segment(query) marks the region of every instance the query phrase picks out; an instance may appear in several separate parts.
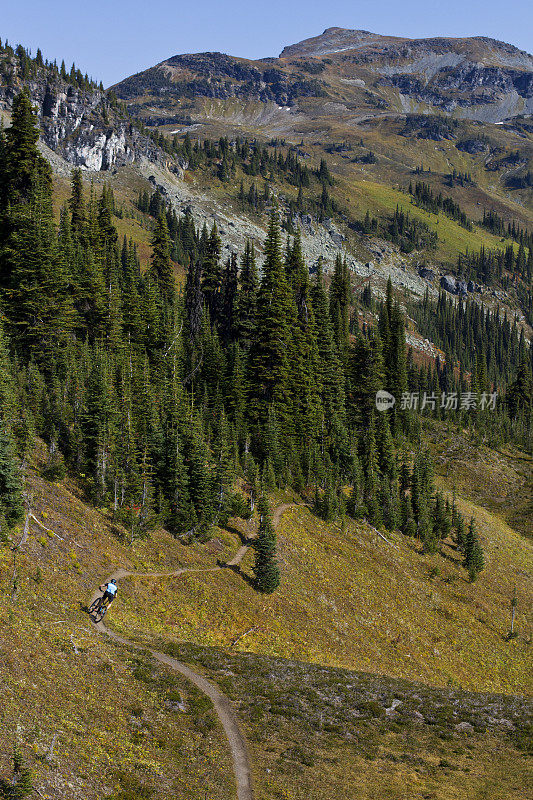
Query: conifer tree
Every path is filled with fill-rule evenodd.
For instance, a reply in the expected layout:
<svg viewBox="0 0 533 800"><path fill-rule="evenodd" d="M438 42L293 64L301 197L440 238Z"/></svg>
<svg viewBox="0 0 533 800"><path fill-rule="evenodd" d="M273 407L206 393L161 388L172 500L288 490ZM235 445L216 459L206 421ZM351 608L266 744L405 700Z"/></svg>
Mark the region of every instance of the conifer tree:
<svg viewBox="0 0 533 800"><path fill-rule="evenodd" d="M507 388L506 401L510 414L513 418L520 410L524 409L529 412L533 405L533 388L531 372L531 368L527 364L524 357L519 364L516 378L511 385Z"/></svg>
<svg viewBox="0 0 533 800"><path fill-rule="evenodd" d="M330 437L333 431L333 426L336 420L343 421L345 412L344 378L334 340L333 331L329 314L327 297L323 284L321 265L319 263L316 275L316 279L311 289L311 298L316 331L316 337L318 352L318 361L316 382L320 393L323 412L323 425L328 434L325 444L329 445Z"/></svg>
<svg viewBox="0 0 533 800"><path fill-rule="evenodd" d="M72 171L71 180L71 195L69 201L69 205L71 216L71 228L73 236L79 240L83 240L86 233L86 210L84 198L82 176L81 169L77 168Z"/></svg>
<svg viewBox="0 0 533 800"><path fill-rule="evenodd" d="M6 427L3 424L0 428L0 514L10 527L16 524L22 517L24 508L20 470L15 454L12 439Z"/></svg>
<svg viewBox="0 0 533 800"><path fill-rule="evenodd" d="M199 261L195 262L191 260L188 267L185 290L185 312L187 331L187 337L190 343L195 343L198 338L202 326L203 314L203 298L201 288L201 283L202 269Z"/></svg>
<svg viewBox="0 0 533 800"><path fill-rule="evenodd" d="M407 361L405 331L405 322L398 303L396 301L392 308L390 324L389 361L387 378L387 382L391 392L396 399L396 403L393 409L393 430L396 430L396 422L399 416L401 417L403 413L400 408L400 400L403 394L407 389Z"/></svg>
<svg viewBox="0 0 533 800"><path fill-rule="evenodd" d="M18 408L16 384L14 378L12 365L8 349L8 346L1 321L0 322L0 426L9 433L13 431L19 411Z"/></svg>
<svg viewBox="0 0 533 800"><path fill-rule="evenodd" d="M193 418L187 440L186 458L188 463L189 479L189 492L198 520L198 533L203 536L211 526L213 517L213 484L209 460L209 452L199 419Z"/></svg>
<svg viewBox="0 0 533 800"><path fill-rule="evenodd" d="M227 495L233 479L234 473L232 438L231 430L224 412L222 411L219 418L218 425L218 433L214 448L215 465L214 485L216 508L216 512L215 519L220 518L226 504Z"/></svg>
<svg viewBox="0 0 533 800"><path fill-rule="evenodd" d="M484 569L484 555L477 533L474 518L472 518L467 531L464 542L464 565L468 572L471 583L476 581L478 573Z"/></svg>
<svg viewBox="0 0 533 800"><path fill-rule="evenodd" d="M202 290L206 305L212 322L218 320L220 293L222 282L222 268L220 262L220 254L221 242L215 222L207 241L202 261Z"/></svg>
<svg viewBox="0 0 533 800"><path fill-rule="evenodd" d="M310 312L309 285L309 272L303 257L300 231L298 229L292 245L292 247L288 247L286 262L286 271L287 281L292 290L298 316L301 321L306 321Z"/></svg>
<svg viewBox="0 0 533 800"><path fill-rule="evenodd" d="M326 476L324 492L319 504L319 510L324 521L331 522L337 517L338 511L338 505L337 498L331 473L329 470Z"/></svg>
<svg viewBox="0 0 533 800"><path fill-rule="evenodd" d="M348 501L347 510L350 515L356 519L359 515L359 510L364 498L364 479L360 461L356 454L354 455L352 463L353 465L353 470L352 485Z"/></svg>
<svg viewBox="0 0 533 800"><path fill-rule="evenodd" d="M400 524L400 520L399 505L396 482L391 480L389 476L385 474L381 479L380 494L380 499L384 523L388 530L396 530Z"/></svg>
<svg viewBox="0 0 533 800"><path fill-rule="evenodd" d="M379 463L382 474L387 475L390 480L394 480L396 471L395 456L393 440L391 434L387 412L380 412L377 416L377 443L379 455Z"/></svg>
<svg viewBox="0 0 533 800"><path fill-rule="evenodd" d="M252 341L252 334L256 323L257 295L259 281L255 259L254 245L247 240L241 262L240 281L237 302L237 327L240 345L246 350Z"/></svg>
<svg viewBox="0 0 533 800"><path fill-rule="evenodd" d="M34 789L30 770L25 764L18 746L15 746L13 754L13 774L11 779L7 780L0 777L0 798L7 800L22 800L34 793Z"/></svg>
<svg viewBox="0 0 533 800"><path fill-rule="evenodd" d="M348 370L349 374L349 403L348 410L351 423L355 426L364 426L368 424L375 411L375 399L376 393L383 385L383 364L381 339L376 332L371 339L366 338L359 334L354 347L350 355Z"/></svg>
<svg viewBox="0 0 533 800"><path fill-rule="evenodd" d="M375 416L372 414L370 418L369 426L362 439L363 457L362 461L365 481L365 499L369 514L370 521L377 526L381 521L381 511L378 497L379 477L378 457L376 445L375 428Z"/></svg>
<svg viewBox="0 0 533 800"><path fill-rule="evenodd" d="M12 206L28 202L31 198L37 183L43 178L49 177L50 169L45 159L40 156L37 146L39 136L36 116L28 93L25 89L21 94L17 95L13 101L11 126L5 130L2 164L0 166L0 209L4 209L8 204Z"/></svg>
<svg viewBox="0 0 533 800"><path fill-rule="evenodd" d="M338 254L336 258L334 270L330 286L329 301L329 307L334 333L335 339L339 352L342 353L346 350L349 342L349 327L351 294L350 277L347 261Z"/></svg>
<svg viewBox="0 0 533 800"><path fill-rule="evenodd" d="M197 517L191 503L189 492L189 480L184 461L184 454L183 441L179 431L176 427L167 437L166 488L170 502L169 512L166 522L169 531L175 535L183 534L197 523Z"/></svg>
<svg viewBox="0 0 533 800"><path fill-rule="evenodd" d="M13 103L12 126L6 131L0 169L0 282L9 331L13 337L13 343L25 359L34 354L49 370L52 360L57 357L57 348L63 347L73 323L73 312L71 299L67 290L69 277L63 270L58 252L53 218L51 169L48 163L39 153L36 144L38 137L36 119L27 92L22 92Z"/></svg>
<svg viewBox="0 0 533 800"><path fill-rule="evenodd" d="M257 304L257 323L250 355L251 412L259 430L267 421L270 408L274 405L280 424L284 423L290 415L289 410L288 382L289 370L287 351L290 327L288 322L289 310L289 295L281 259L279 222L276 211L271 214L269 230L265 246L265 261Z"/></svg>
<svg viewBox="0 0 533 800"><path fill-rule="evenodd" d="M417 527L413 512L410 494L406 494L401 501L401 529L403 534L407 536L415 536L417 531Z"/></svg>
<svg viewBox="0 0 533 800"><path fill-rule="evenodd" d="M170 256L170 241L166 217L162 212L158 218L151 242L152 246L151 267L153 273L158 283L160 292L162 297L167 303L172 304L174 299L175 289L175 285Z"/></svg>
<svg viewBox="0 0 533 800"><path fill-rule="evenodd" d="M269 506L265 498L261 496L258 502L258 510L260 517L259 530L254 544L255 552L255 558L253 570L255 577L255 585L257 590L265 594L271 594L278 588L280 581L279 570L276 561L276 536L271 517Z"/></svg>
<svg viewBox="0 0 533 800"><path fill-rule="evenodd" d="M226 263L222 281L220 301L220 309L219 328L221 337L223 341L228 342L234 339L237 331L237 322L236 307L238 284L238 275L237 256L233 253Z"/></svg>

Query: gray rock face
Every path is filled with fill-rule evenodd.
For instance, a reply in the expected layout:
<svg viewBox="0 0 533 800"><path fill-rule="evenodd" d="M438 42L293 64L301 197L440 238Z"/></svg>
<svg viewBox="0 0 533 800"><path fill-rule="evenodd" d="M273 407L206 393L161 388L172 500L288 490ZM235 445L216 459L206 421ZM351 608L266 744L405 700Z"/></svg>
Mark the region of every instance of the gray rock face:
<svg viewBox="0 0 533 800"><path fill-rule="evenodd" d="M164 154L149 138L143 135L126 120L122 119L109 108L104 92L97 89L87 90L77 89L59 78L52 80L44 72L28 83L30 95L39 119L44 144L70 164L91 171L109 170L129 164L143 156L155 161L164 161ZM20 89L16 82L13 86L7 82L0 82L0 107L9 112L13 101Z"/></svg>
<svg viewBox="0 0 533 800"><path fill-rule="evenodd" d="M420 267L418 271L419 275L427 280L428 280L432 281L435 277L435 272L432 270L426 267Z"/></svg>
<svg viewBox="0 0 533 800"><path fill-rule="evenodd" d="M471 281L465 282L467 281L460 280L451 275L446 275L441 277L440 282L440 286L447 292L457 295L465 295L470 293L483 291L481 285Z"/></svg>
<svg viewBox="0 0 533 800"><path fill-rule="evenodd" d="M457 284L456 280L453 276L449 275L441 276L440 285L445 291L453 294L457 294Z"/></svg>
<svg viewBox="0 0 533 800"><path fill-rule="evenodd" d="M378 84L397 88L402 95L417 103L424 103L442 111L449 112L460 110L461 116L495 122L523 113L527 114L533 112L533 67L527 70L506 69L464 61L453 68L440 68L429 81L424 74L412 71L412 64L399 67L396 72L380 79Z"/></svg>

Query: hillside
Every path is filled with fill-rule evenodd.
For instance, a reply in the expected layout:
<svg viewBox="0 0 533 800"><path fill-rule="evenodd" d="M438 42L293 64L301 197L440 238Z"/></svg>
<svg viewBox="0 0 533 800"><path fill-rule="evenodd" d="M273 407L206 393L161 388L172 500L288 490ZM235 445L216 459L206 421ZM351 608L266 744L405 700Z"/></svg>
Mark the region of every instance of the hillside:
<svg viewBox="0 0 533 800"><path fill-rule="evenodd" d="M260 251L267 226L268 208L240 202L241 184L246 195L264 183L283 209L288 231L300 229L306 258L311 268L321 259L327 272L338 253L345 255L356 280L370 279L383 287L390 275L395 287L422 295L429 284L416 274L421 263L429 261L443 275L456 268L459 257L484 250L502 253L514 240L506 234L508 225L530 232L533 219L531 189L527 180L532 150L526 116L498 125L460 119L449 108L417 110L413 114L381 108L373 100L367 114L368 92L358 85L364 79L343 77L346 70L371 70L373 93L385 91L376 76L385 69L426 70L432 58L476 64L489 72L480 81L487 91L494 80L498 97L508 89L507 82L492 73L512 67L527 78L531 57L503 43L486 40L401 40L351 32L332 29L315 40L292 47L281 59L253 63L214 53L178 56L120 83L106 94L83 78L26 55L23 48L4 47L1 55L6 76L0 107L6 121L15 93L26 81L40 119L43 149L61 184L74 166L81 166L89 180L110 182L133 221L137 192L159 189L177 214L190 207L198 227L217 220L226 252L241 250L249 237ZM315 172L324 158L333 177L325 207L321 201L322 179L302 182L298 174L235 163L234 142L236 135L266 145L270 155L295 158L301 171ZM187 150L187 134L191 143L228 136L232 148L225 158L213 153L203 164ZM452 215L414 200L406 191L416 181L424 182L432 193L457 206ZM500 284L497 298L511 312L528 315L528 293ZM151 221L116 224L139 245L145 264ZM396 206L409 215L415 234L389 244ZM356 49L323 55L312 50L331 49L338 37ZM462 72L448 91L472 94ZM361 235L366 212L378 228ZM293 100L275 94L294 86ZM312 62L290 53L310 50ZM313 82L321 81L318 97L311 97ZM490 226L484 223L485 214L493 215ZM497 101L485 96L486 108Z"/></svg>
<svg viewBox="0 0 533 800"><path fill-rule="evenodd" d="M422 164L442 178L454 170L471 175L477 191L463 187L462 197L471 195L472 207L490 208L498 202L521 218L531 220L531 189L526 180L531 167L531 133L528 122L532 92L532 56L505 43L482 38L411 40L333 28L320 36L285 48L279 58L254 62L218 53L177 55L112 87L131 112L151 126L169 134L190 132L193 137L245 136L282 139L300 148L309 157L335 148L341 171L354 178L360 172L391 185L405 185L407 176Z"/></svg>
<svg viewBox="0 0 533 800"><path fill-rule="evenodd" d="M472 39L401 39L381 36L367 32L330 28L320 36L285 48L279 58L252 62L218 53L173 56L155 67L121 82L114 87L120 96L131 101L139 97L147 89L155 94L189 97L200 96L223 99L233 97L249 100L270 101L289 108L306 98L321 98L345 101L347 111L357 103L358 110L371 109L410 112L425 105L430 110L457 111L457 115L493 123L531 112L533 57L508 44L480 37ZM317 59L306 63L305 58Z"/></svg>
<svg viewBox="0 0 533 800"><path fill-rule="evenodd" d="M522 800L527 784L526 760L517 745L528 714L525 702L493 693L532 693L529 652L531 636L531 587L523 576L531 570L531 552L499 518L476 508L490 567L474 587L467 583L449 548L449 558L422 556L412 540L392 535L393 546L381 541L366 525L325 525L299 505L290 505L280 517L278 530L283 590L266 602L247 585L248 555L242 573L229 570L178 579L134 579L123 584L107 624L131 640L177 655L212 678L231 699L250 744L257 798L292 796L337 797L357 785L362 796L398 797L400 791L432 792L436 799L491 790ZM110 512L89 509L72 481L50 484L40 478L37 462L28 475L35 521L17 559L17 593L12 599L12 553L0 548L3 603L3 718L0 735L6 772L10 738L16 728L42 797L88 798L203 798L205 787L216 800L232 798L231 773L224 738L209 708L188 683L150 661L145 650L131 651L97 635L83 609L95 586L119 565L139 571L173 571L177 566L211 568L235 553L244 521L235 519L209 543L184 546L161 530L130 546L127 532L113 522ZM519 585L518 638L507 642L509 599L514 581ZM468 694L461 688L494 694ZM292 499L278 496L273 504Z"/></svg>

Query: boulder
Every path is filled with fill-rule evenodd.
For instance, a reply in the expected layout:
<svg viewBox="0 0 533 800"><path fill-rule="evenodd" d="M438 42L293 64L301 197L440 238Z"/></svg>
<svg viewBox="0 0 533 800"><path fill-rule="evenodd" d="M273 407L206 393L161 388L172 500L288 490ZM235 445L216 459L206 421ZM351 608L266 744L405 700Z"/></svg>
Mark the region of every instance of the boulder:
<svg viewBox="0 0 533 800"><path fill-rule="evenodd" d="M441 277L440 285L444 290L449 292L456 295L458 291L456 279L451 275L446 275Z"/></svg>
<svg viewBox="0 0 533 800"><path fill-rule="evenodd" d="M455 725L455 730L459 732L470 733L472 733L474 729L472 725L465 721Z"/></svg>

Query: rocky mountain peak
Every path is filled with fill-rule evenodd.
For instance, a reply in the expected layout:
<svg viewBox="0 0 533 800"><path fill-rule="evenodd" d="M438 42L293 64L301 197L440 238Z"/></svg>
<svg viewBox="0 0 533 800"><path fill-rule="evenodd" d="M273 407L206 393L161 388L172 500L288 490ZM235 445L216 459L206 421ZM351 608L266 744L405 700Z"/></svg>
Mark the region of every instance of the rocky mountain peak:
<svg viewBox="0 0 533 800"><path fill-rule="evenodd" d="M347 29L336 27L329 27L321 35L306 39L298 43L287 46L280 54L280 58L290 58L304 56L317 56L360 48L387 38L365 30Z"/></svg>

